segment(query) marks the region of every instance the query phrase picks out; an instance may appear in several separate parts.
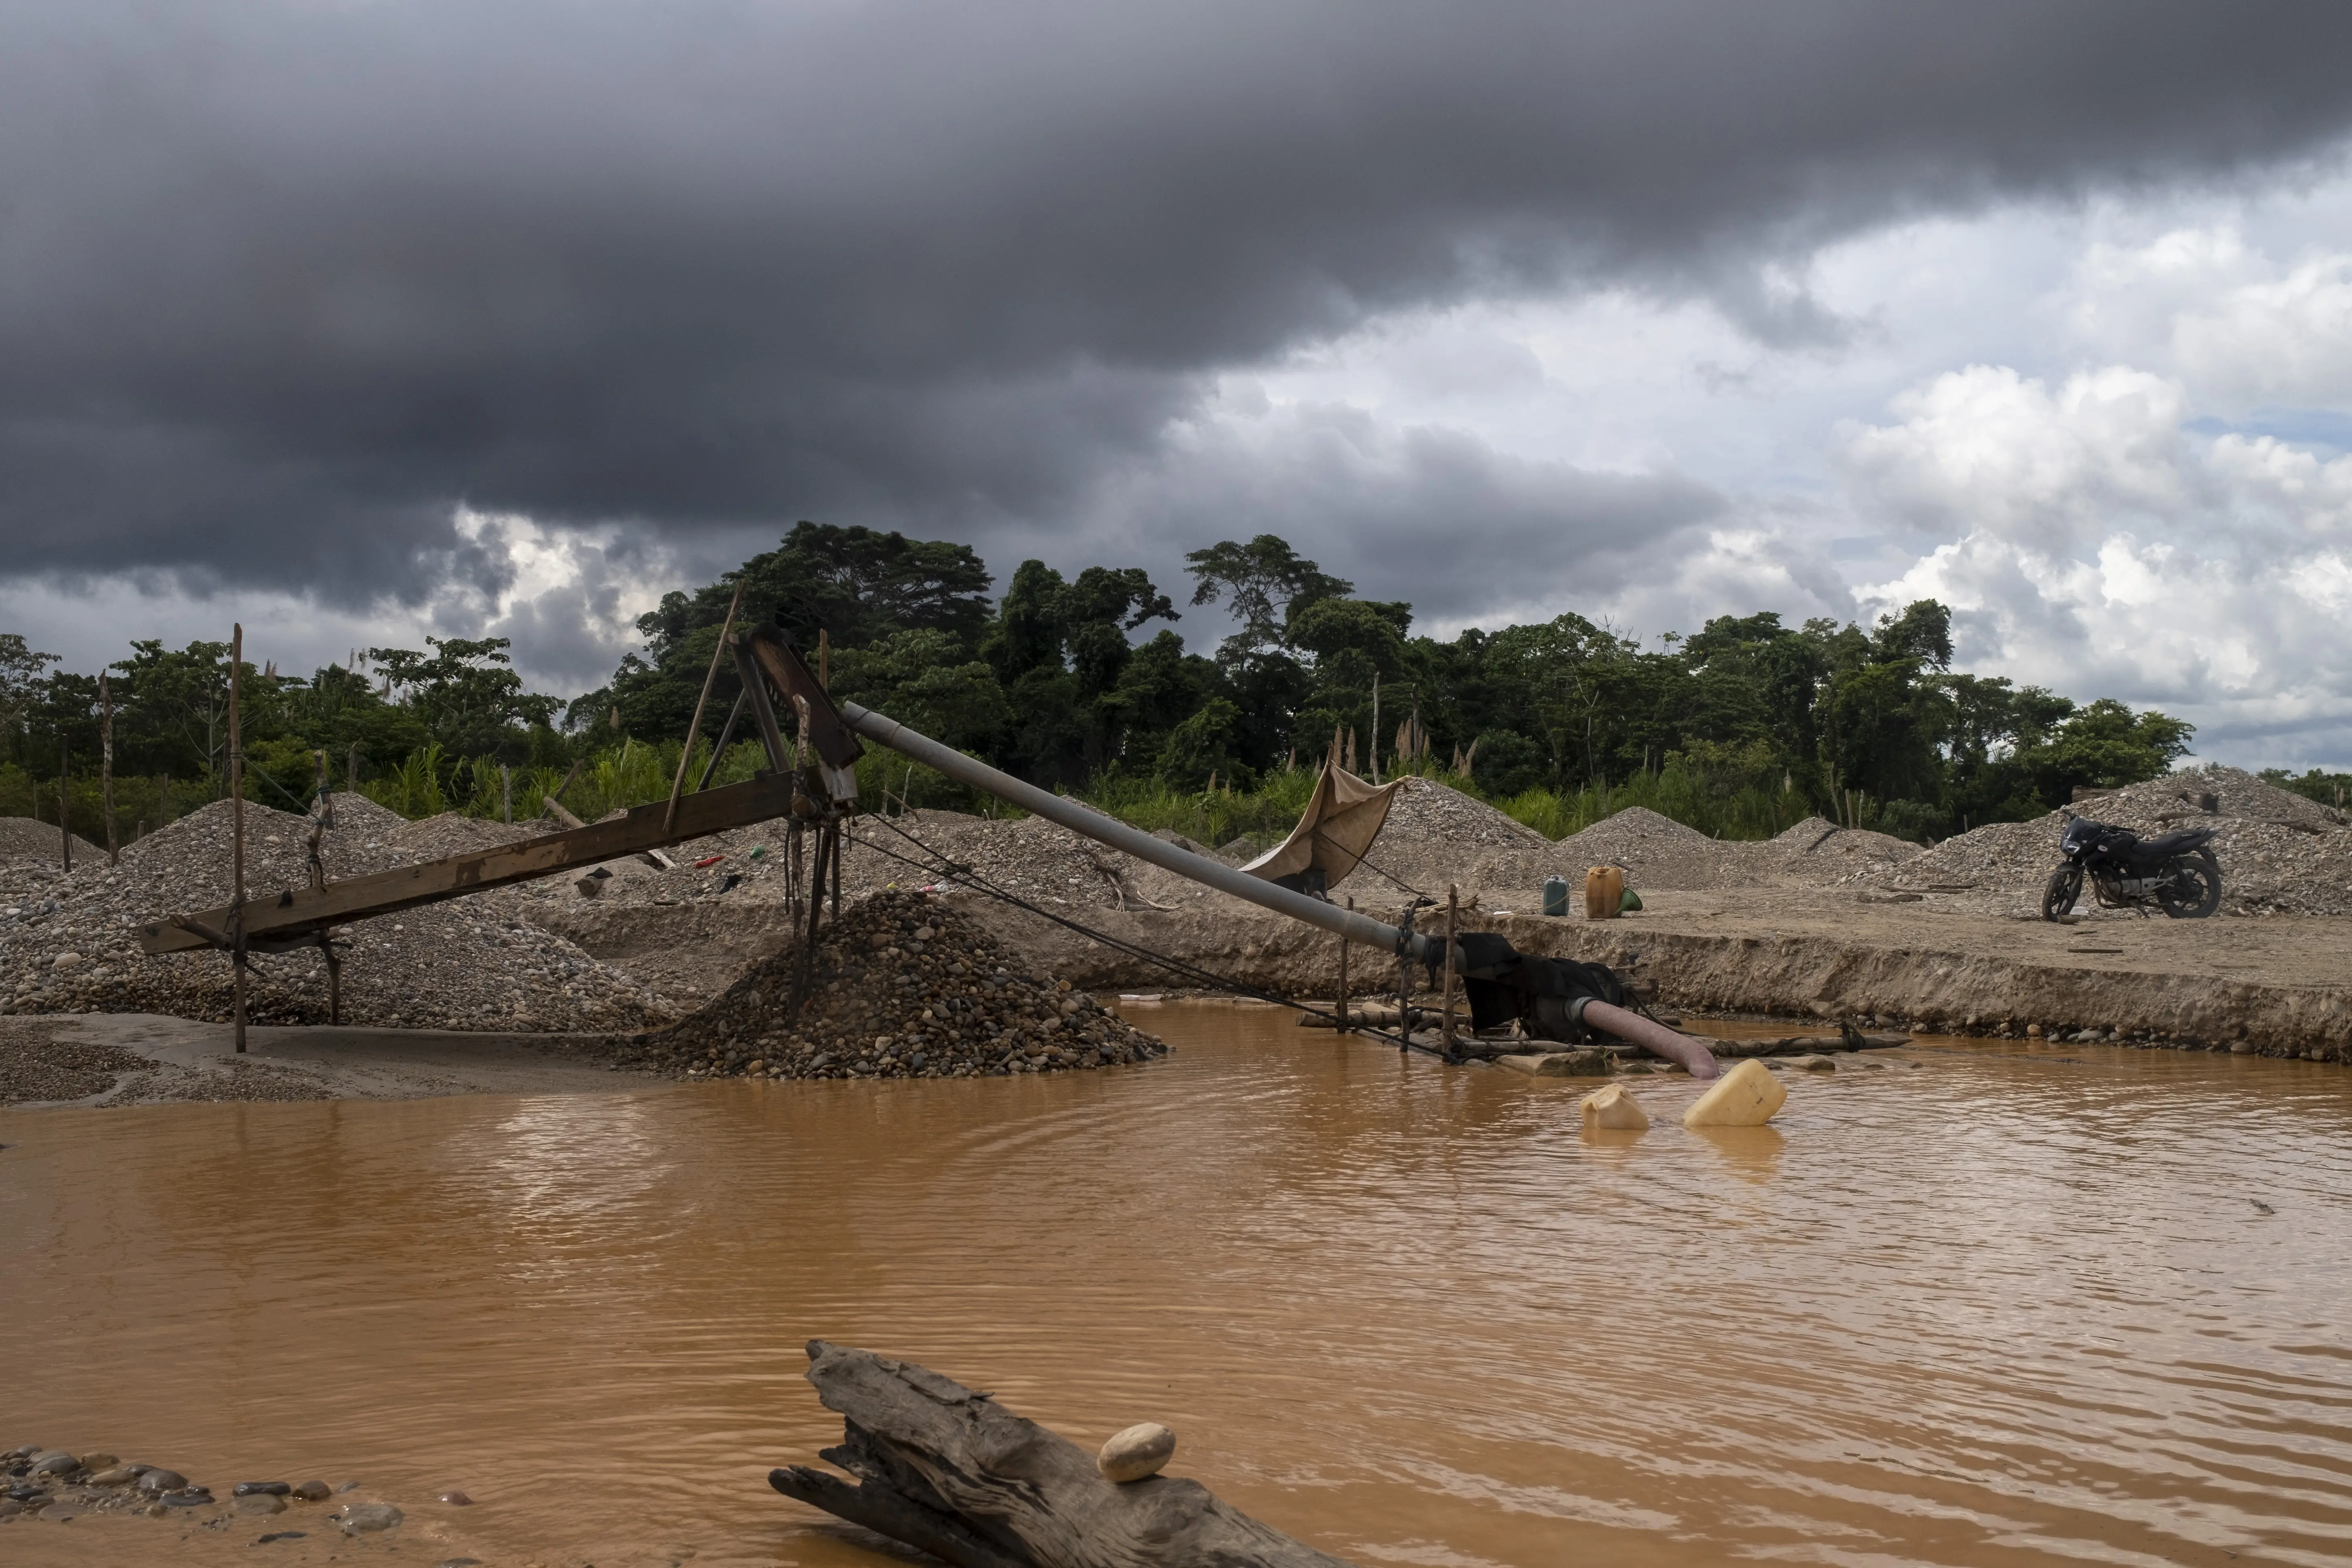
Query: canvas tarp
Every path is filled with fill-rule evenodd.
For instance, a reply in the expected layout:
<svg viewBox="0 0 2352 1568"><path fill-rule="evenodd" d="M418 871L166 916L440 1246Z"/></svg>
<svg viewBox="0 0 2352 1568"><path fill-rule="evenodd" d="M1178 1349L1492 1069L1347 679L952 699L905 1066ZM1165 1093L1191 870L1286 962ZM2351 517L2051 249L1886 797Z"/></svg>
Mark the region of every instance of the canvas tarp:
<svg viewBox="0 0 2352 1568"><path fill-rule="evenodd" d="M1247 873L1300 891L1321 894L1337 886L1356 868L1381 830L1399 781L1374 786L1327 760L1314 793L1297 827L1283 844L1241 868Z"/></svg>

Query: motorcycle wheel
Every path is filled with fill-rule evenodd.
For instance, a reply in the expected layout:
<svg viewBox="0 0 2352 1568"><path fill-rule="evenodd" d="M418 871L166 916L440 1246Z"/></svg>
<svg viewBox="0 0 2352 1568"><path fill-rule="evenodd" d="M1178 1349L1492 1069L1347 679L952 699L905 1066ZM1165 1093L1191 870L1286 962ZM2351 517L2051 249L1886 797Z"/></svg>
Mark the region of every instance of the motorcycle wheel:
<svg viewBox="0 0 2352 1568"><path fill-rule="evenodd" d="M2044 921L2056 921L2072 911L2083 890L2084 873L2080 867L2062 865L2053 871L2045 888L2042 904L2042 914Z"/></svg>
<svg viewBox="0 0 2352 1568"><path fill-rule="evenodd" d="M2157 900L2168 917L2178 919L2202 919L2217 911L2222 894L2218 861L2210 848L2201 848L2172 861L2166 882L2157 892Z"/></svg>

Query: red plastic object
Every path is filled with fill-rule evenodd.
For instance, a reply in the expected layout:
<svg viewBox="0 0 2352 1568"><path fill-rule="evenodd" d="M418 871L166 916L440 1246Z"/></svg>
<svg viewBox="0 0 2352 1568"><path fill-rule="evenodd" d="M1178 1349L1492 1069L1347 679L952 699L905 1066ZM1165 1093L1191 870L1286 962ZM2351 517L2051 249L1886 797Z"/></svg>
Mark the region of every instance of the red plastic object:
<svg viewBox="0 0 2352 1568"><path fill-rule="evenodd" d="M715 864L724 858L724 855L713 855L692 862L692 868L704 868Z"/></svg>

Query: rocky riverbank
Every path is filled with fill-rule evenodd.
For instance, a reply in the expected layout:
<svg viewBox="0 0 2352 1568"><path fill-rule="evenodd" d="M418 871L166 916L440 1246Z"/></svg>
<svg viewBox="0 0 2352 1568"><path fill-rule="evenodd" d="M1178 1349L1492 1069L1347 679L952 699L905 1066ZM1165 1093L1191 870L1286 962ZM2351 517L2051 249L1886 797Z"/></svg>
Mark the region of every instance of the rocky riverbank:
<svg viewBox="0 0 2352 1568"><path fill-rule="evenodd" d="M174 1520L183 1525L220 1530L239 1520L266 1524L257 1543L302 1539L313 1530L350 1536L380 1536L398 1529L406 1521L403 1510L391 1503L360 1499L361 1482L348 1481L334 1487L321 1479L240 1481L218 1491L167 1467L122 1461L110 1454L76 1452L35 1442L0 1455L7 1483L0 1492L0 1523L26 1526L68 1523L93 1515L135 1515ZM454 1507L464 1494L451 1491L440 1500Z"/></svg>

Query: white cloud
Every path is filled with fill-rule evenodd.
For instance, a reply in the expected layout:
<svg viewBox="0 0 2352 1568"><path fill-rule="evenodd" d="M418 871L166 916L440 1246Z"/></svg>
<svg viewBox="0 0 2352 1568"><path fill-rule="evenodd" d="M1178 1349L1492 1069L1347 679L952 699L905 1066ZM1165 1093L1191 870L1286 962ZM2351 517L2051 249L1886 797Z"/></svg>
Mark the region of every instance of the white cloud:
<svg viewBox="0 0 2352 1568"><path fill-rule="evenodd" d="M2236 414L2273 405L2340 406L2352 397L2352 253L2324 250L2283 262L2251 245L2234 225L2174 230L2140 247L2094 245L2078 268L2071 324L2084 342L2112 353L2129 353L2183 378L2207 411Z"/></svg>
<svg viewBox="0 0 2352 1568"><path fill-rule="evenodd" d="M2007 368L1979 366L1940 376L1895 403L1898 423L1850 431L1844 453L1857 506L1885 506L1959 535L1864 596L1887 607L1928 595L1950 605L1962 622L1964 656L1981 668L2080 695L2104 694L2162 707L2199 723L2208 752L2249 750L2283 762L2340 755L2352 749L2352 626L2341 611L2352 589L2352 458L2326 458L2269 437L2200 435L2188 427L2191 398L2180 382L2117 365L2077 374L2056 390Z"/></svg>

